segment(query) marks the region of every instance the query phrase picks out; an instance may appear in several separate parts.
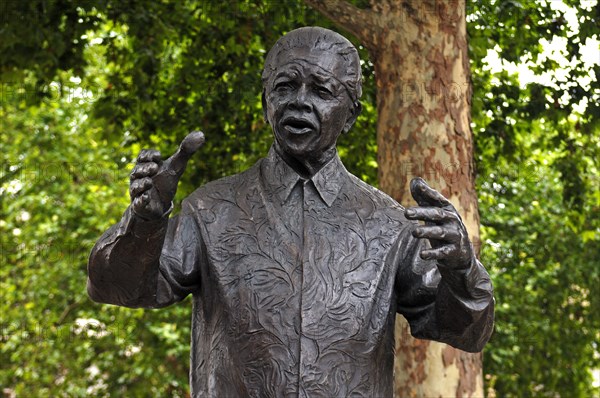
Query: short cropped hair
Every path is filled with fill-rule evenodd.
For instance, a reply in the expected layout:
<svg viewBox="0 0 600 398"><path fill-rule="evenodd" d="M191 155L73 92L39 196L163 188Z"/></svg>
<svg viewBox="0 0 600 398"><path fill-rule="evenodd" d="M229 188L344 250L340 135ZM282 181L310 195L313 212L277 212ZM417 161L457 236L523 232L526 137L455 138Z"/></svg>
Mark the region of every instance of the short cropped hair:
<svg viewBox="0 0 600 398"><path fill-rule="evenodd" d="M344 60L345 70L344 76L337 76L340 82L345 85L355 106L359 106L358 102L362 94L362 79L360 61L358 52L352 43L341 35L331 30L319 27L303 27L289 32L278 40L269 52L266 57L264 68L262 74L262 79L263 87L266 87L272 72L276 69L277 59L285 52L295 48L306 48L329 52L333 52L338 56Z"/></svg>

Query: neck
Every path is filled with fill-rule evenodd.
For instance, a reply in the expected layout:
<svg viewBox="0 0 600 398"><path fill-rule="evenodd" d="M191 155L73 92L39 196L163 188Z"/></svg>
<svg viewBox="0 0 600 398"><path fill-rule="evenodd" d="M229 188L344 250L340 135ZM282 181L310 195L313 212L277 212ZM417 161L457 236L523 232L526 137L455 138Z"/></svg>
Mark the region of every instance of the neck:
<svg viewBox="0 0 600 398"><path fill-rule="evenodd" d="M336 153L336 147L331 148L317 156L314 157L310 156L295 156L282 150L276 141L275 142L274 147L279 156L303 178L308 179L313 176L334 157Z"/></svg>

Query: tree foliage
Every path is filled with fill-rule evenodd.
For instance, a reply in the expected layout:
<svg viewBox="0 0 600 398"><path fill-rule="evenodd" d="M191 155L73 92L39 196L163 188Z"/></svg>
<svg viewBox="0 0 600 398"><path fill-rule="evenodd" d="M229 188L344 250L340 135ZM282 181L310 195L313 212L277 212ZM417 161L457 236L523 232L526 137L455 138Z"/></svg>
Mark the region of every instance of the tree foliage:
<svg viewBox="0 0 600 398"><path fill-rule="evenodd" d="M495 389L499 396L591 396L599 390L592 388L590 370L600 368L598 352L600 321L600 271L597 264L600 251L600 183L599 170L600 148L600 65L585 63L584 45L588 44L587 51L598 52L598 42L592 48L588 39L598 39L599 8L590 2L473 2L470 7L470 45L474 90L472 111L476 141L476 157L483 243L482 256L494 277L497 305L495 334L485 355L484 368L490 389ZM539 77L526 84L516 73L509 63L526 65ZM493 72L485 61L489 49L497 49L503 68ZM553 42L560 50L548 55L549 42Z"/></svg>
<svg viewBox="0 0 600 398"><path fill-rule="evenodd" d="M208 142L191 162L178 191L179 200L204 182L247 168L266 153L271 141L270 129L263 120L260 102L260 75L264 54L281 34L296 27L313 24L330 27L331 23L302 3L240 0L234 2L113 0L12 0L1 3L0 53L1 217L0 386L21 396L187 396L190 302L161 311L132 310L90 303L85 291L87 256L96 238L120 217L127 204L128 173L140 148L152 146L169 155L189 130L202 129ZM470 3L468 13L473 80L473 117L483 238L482 256L495 281L497 304L497 330L486 350L484 368L489 389L501 396L541 395L570 397L593 394L588 370L600 367L598 356L599 305L597 257L600 252L599 191L598 64L592 72L581 60L580 49L597 31L598 7L566 2L577 11L578 31L572 34L566 13L553 9L551 2L484 1ZM357 125L340 142L340 153L349 170L372 184L377 182L373 70L363 50L365 81L364 110ZM491 71L484 58L493 47L507 62L532 62L531 70L549 77L522 87L514 73ZM555 77L564 67L543 54L542 40L556 36L566 38L569 64L561 78Z"/></svg>

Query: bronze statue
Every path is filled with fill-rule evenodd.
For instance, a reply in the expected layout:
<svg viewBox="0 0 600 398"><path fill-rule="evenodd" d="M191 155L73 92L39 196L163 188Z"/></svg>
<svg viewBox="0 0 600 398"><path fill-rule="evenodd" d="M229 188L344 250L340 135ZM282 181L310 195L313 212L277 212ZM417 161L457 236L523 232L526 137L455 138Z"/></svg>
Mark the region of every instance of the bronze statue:
<svg viewBox="0 0 600 398"><path fill-rule="evenodd" d="M361 80L359 53L348 40L336 33L316 26L294 30L280 39L267 55L263 76L263 104L265 117L273 129L275 140L267 156L245 172L203 185L183 201L181 214L169 217L178 181L190 157L205 141L201 132L188 135L174 155L163 162L158 151L143 150L131 175L131 203L120 222L107 231L94 246L89 262L88 293L94 301L132 307L156 308L171 305L192 293L194 301L190 380L193 396L228 397L392 397L394 326L396 312L406 316L415 337L440 341L470 352L480 351L490 336L493 323L493 296L489 276L475 257L461 218L450 202L418 177L411 182L412 195L420 206L406 209L388 196L347 172L335 151L338 136L350 129L360 112ZM426 221L423 226L412 220Z"/></svg>

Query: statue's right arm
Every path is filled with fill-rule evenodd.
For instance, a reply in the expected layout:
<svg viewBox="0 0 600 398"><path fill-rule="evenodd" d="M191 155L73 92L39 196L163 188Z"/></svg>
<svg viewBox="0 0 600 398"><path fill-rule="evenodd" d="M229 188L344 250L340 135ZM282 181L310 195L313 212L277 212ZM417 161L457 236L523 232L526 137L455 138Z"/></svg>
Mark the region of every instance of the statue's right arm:
<svg viewBox="0 0 600 398"><path fill-rule="evenodd" d="M169 215L178 184L190 157L205 142L202 132L194 132L186 137L175 154L163 162L160 153L154 150L142 150L131 174L130 188L131 204L125 212L120 222L112 227L98 240L91 253L88 265L88 293L94 301L131 307L162 307L180 300L197 289L200 282L199 265L202 242L192 207L184 200L181 214L170 219Z"/></svg>
<svg viewBox="0 0 600 398"><path fill-rule="evenodd" d="M166 306L181 300L198 289L200 284L200 269L202 241L197 224L192 214L191 206L184 202L183 209L180 214L169 219L167 215L151 222L137 216L129 206L120 222L111 228L98 240L91 253L88 265L88 293L91 299L98 302L131 307L157 308Z"/></svg>

